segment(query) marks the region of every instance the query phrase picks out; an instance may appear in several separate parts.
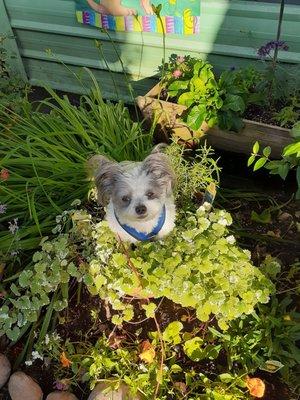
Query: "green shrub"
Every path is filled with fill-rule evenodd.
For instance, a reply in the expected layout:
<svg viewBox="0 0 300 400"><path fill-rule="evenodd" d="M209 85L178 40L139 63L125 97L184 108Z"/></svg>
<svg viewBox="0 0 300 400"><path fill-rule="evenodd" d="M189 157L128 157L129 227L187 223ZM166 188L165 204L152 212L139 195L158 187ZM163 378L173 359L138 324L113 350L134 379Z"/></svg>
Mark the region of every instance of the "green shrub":
<svg viewBox="0 0 300 400"><path fill-rule="evenodd" d="M224 129L229 129L238 131L242 126L241 116L245 109L245 103L243 97L244 93L241 86L239 88L235 83L235 75L231 72L223 73L219 81L215 78L212 65L205 61L188 56L177 56L173 54L170 58L169 62L159 68L161 75L161 85L163 89L167 94L167 99L170 98L175 102L188 108L182 115L183 120L192 129L196 131L200 129L203 122L206 122L210 128L217 124Z"/></svg>
<svg viewBox="0 0 300 400"><path fill-rule="evenodd" d="M181 208L188 209L190 210L196 207L193 203L194 197L200 192L205 192L209 184L213 183L217 186L219 182L219 175L220 169L217 164L217 161L213 159L214 152L212 148L206 146L206 144L200 147L189 157L189 153L185 151L184 147L175 142L174 142L166 148L165 152L169 157L176 176L176 187L174 193L177 205Z"/></svg>
<svg viewBox="0 0 300 400"><path fill-rule="evenodd" d="M250 261L250 253L239 248L235 243L234 237L228 234L227 226L231 224L231 216L223 210L208 211L202 205L195 214L189 213L179 215L176 227L170 236L162 241L138 244L134 250L118 242L105 221L92 226L92 234L94 243L92 248L89 232L85 239L87 246L84 254L89 254L87 273L84 280L92 294L99 294L101 298L109 299L114 309L123 311L120 315L115 317L113 322L117 324L124 320L129 320L134 316L131 306L122 302L123 295L130 295L145 298L154 298L165 297L185 307L195 307L197 316L202 321L207 321L214 313L221 328L226 330L229 321L246 314L252 313L256 304L268 302L272 284ZM82 224L77 231L82 235Z"/></svg>
<svg viewBox="0 0 300 400"><path fill-rule="evenodd" d="M270 146L265 147L259 155L260 145L257 141L253 146L252 153L248 160L248 166L250 166L254 163L253 167L253 171L257 171L259 169L263 167L268 170L270 174L275 175L279 175L284 181L291 170L295 170L296 174L296 179L298 188L295 195L296 199L300 199L300 122L297 122L294 126L291 131L291 135L293 138L293 143L290 144L284 147L282 153L282 158L279 160L272 160L269 158L271 154L272 150Z"/></svg>
<svg viewBox="0 0 300 400"><path fill-rule="evenodd" d="M3 45L7 39L7 36L0 36L0 108L5 108L7 114L11 111L18 114L22 112L23 106L26 102L27 95L30 90L30 86L14 73L12 73L9 67L9 59L12 58L3 46ZM2 118L0 117L0 123Z"/></svg>

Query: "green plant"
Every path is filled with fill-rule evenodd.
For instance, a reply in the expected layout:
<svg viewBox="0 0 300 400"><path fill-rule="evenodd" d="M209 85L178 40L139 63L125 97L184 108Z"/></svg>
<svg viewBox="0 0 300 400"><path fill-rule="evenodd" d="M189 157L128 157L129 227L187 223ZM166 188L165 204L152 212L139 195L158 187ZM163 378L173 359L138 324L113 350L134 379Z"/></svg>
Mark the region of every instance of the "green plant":
<svg viewBox="0 0 300 400"><path fill-rule="evenodd" d="M92 75L94 86L90 94L81 97L79 107L73 106L65 95L62 99L53 90L48 89L51 98L47 101L42 101L39 106L49 106L50 113L46 114L30 109L29 102L24 116L19 116L14 112L10 113L7 121L6 108L0 107L0 170L6 173L5 179L0 179L0 194L2 209L0 213L0 252L4 258L12 252L20 252L30 249L35 249L43 235L49 234L55 225L55 216L68 208L74 199L86 200L91 186L87 179L85 165L88 157L96 153L106 153L117 161L126 160L141 160L148 154L152 146L152 133L143 133L141 123L132 121L128 110L121 102L114 104L103 101L99 87ZM10 228L15 220L17 225L13 232ZM5 122L1 122L2 115Z"/></svg>
<svg viewBox="0 0 300 400"><path fill-rule="evenodd" d="M189 157L189 152L185 150L183 146L174 141L166 149L166 153L169 157L177 179L176 186L174 193L177 204L182 208L187 208L191 209L194 197L200 192L204 192L210 183L214 183L218 186L219 178L219 174L220 170L216 162L213 158L214 153L212 149L205 144L197 149L192 155L192 157Z"/></svg>
<svg viewBox="0 0 300 400"><path fill-rule="evenodd" d="M300 95L298 99L295 95L294 97L291 98L291 105L287 106L283 108L277 113L275 115L273 119L278 122L279 122L281 126L292 125L297 124L295 123L299 120L300 114Z"/></svg>
<svg viewBox="0 0 300 400"><path fill-rule="evenodd" d="M131 395L140 394L144 398L163 400L170 398L175 399L180 399L184 396L189 395L188 399L222 399L232 400L249 398L244 390L245 386L243 375L224 373L217 375L214 379L210 379L205 375L205 371L199 374L196 369L196 363L191 366L190 362L182 363L182 354L179 350L179 347L189 354L189 349L197 352L199 346L191 344L202 340L191 333L184 332L182 322L174 321L166 326L161 335L157 331L148 333L149 340L141 340L137 334L135 340L126 341L113 332L109 337L100 337L94 346L88 342L79 342L73 343L68 340L64 342L57 334L47 335L44 341L34 348L33 359L46 357L51 359L54 363L56 381L61 385L68 386L76 385L80 382L89 382L92 389L99 382L103 382L109 387L117 389L121 383L129 386ZM217 357L219 351L211 352L207 354L206 360L211 360ZM160 360L163 352L163 365ZM193 355L189 356L186 356L193 360ZM214 347L210 345L206 347Z"/></svg>
<svg viewBox="0 0 300 400"><path fill-rule="evenodd" d="M222 101L218 92L218 86L210 64L204 61L189 57L179 57L172 55L168 64L164 66L165 72L161 82L163 88L167 90L168 96L174 99L178 104L186 106L187 110L183 117L183 119L191 129L198 131L201 127L202 123L206 122L211 127L217 123L217 112L222 106Z"/></svg>
<svg viewBox="0 0 300 400"><path fill-rule="evenodd" d="M238 131L242 127L241 116L245 108L241 87L237 88L235 82L235 77L231 71L224 72L217 82L213 72L212 67L209 63L189 56L184 57L180 56L172 55L168 63L160 67L161 77L161 84L163 91L167 91L167 96L173 99L179 104L186 106L187 110L182 117L189 127L197 132L201 127L202 123L206 122L210 128L218 123L221 128L225 129Z"/></svg>
<svg viewBox="0 0 300 400"><path fill-rule="evenodd" d="M243 127L243 123L241 117L245 110L245 103L249 89L244 86L237 84L237 78L236 74L232 71L226 71L221 74L218 82L219 92L221 98L223 103L221 107L218 112L218 126L222 129L228 130L239 131Z"/></svg>
<svg viewBox="0 0 300 400"><path fill-rule="evenodd" d="M223 210L207 211L207 206L201 206L196 213L180 213L174 232L162 242L139 244L133 249L118 241L108 227L107 222L101 222L95 225L86 220L85 230L88 234L83 233L82 219L79 215L74 217L75 229L83 239L84 253L88 261L84 281L93 295L99 294L101 298L107 299L115 310L121 312L113 317L113 323L118 324L132 319L133 315L132 305L122 301L124 294L140 298L153 298L166 297L184 307L194 307L200 321L207 321L213 313L221 328L226 330L229 321L242 315L251 313L258 302L267 302L272 286L268 280L250 262L250 255L247 251L239 249L234 243L234 237L228 234L227 226L231 223L231 216ZM82 223L76 228L76 218Z"/></svg>
<svg viewBox="0 0 300 400"><path fill-rule="evenodd" d="M61 233L57 237L51 241L46 237L41 241L41 250L35 253L30 264L18 274L16 281L10 284L10 291L4 296L0 310L0 335L5 334L11 341L17 341L29 328L34 322L36 329L44 308L47 305L47 310L40 329L39 341L43 340L51 321L53 312L62 310L68 306L69 281L71 277L81 277L73 261L74 253L67 234ZM67 223L70 215L76 210L64 211L62 215L56 218L57 224L56 231L63 231L63 225Z"/></svg>
<svg viewBox="0 0 300 400"><path fill-rule="evenodd" d="M288 145L283 149L282 158L281 160L270 160L271 150L270 146L265 147L262 152L262 154L259 154L260 146L258 142L255 143L252 150L252 153L248 160L248 166L250 166L256 161L253 168L253 172L263 167L269 170L269 174L278 174L284 181L287 176L289 171L295 169L296 171L296 176L298 187L296 194L296 199L300 199L300 122L296 123L291 131L291 135L292 135L294 139L294 143ZM256 160L257 156L259 158Z"/></svg>
<svg viewBox="0 0 300 400"><path fill-rule="evenodd" d="M226 333L218 331L214 328L209 328L213 339L217 339L216 345L220 346L225 350L227 358L229 371L233 369L243 370L247 373L255 372L259 368L272 373L280 370L287 383L290 380L292 369L300 363L300 352L296 345L300 337L300 316L291 305L292 301L290 297L287 296L280 301L274 296L269 304L265 305L259 305L254 313L250 315L230 323L230 327Z"/></svg>
<svg viewBox="0 0 300 400"><path fill-rule="evenodd" d="M22 111L24 103L26 100L27 95L30 90L30 86L26 83L19 77L15 74L11 73L8 65L8 61L10 57L7 51L4 49L3 44L7 38L6 36L0 36L0 108L5 108L7 113L11 110L18 114Z"/></svg>

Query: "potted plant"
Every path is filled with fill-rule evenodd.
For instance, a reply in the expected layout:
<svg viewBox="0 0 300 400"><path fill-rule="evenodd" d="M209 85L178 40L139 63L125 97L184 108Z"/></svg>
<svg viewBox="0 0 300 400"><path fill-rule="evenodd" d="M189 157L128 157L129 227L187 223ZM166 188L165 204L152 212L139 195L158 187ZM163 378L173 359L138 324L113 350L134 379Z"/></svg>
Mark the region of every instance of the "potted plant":
<svg viewBox="0 0 300 400"><path fill-rule="evenodd" d="M207 142L215 147L227 150L249 154L255 141L259 140L263 145L272 147L272 157L280 157L283 148L291 142L289 129L243 118L243 114L249 105L256 104L263 107L269 89L267 81L265 88L256 84L264 82L263 74L252 67L242 71L236 71L232 70L223 72L218 80L214 75L212 66L207 62L187 56L186 57L171 55L169 62L160 67L161 79L146 95L137 97L137 104L146 118L153 119L165 130L171 131L173 135L177 136L186 141L190 141L205 135Z"/></svg>

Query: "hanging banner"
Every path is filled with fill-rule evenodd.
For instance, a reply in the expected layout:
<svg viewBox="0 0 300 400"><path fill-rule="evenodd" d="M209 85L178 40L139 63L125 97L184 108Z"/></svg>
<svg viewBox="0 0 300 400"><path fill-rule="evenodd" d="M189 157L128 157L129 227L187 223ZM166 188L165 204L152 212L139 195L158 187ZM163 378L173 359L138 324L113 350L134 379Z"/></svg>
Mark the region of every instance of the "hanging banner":
<svg viewBox="0 0 300 400"><path fill-rule="evenodd" d="M191 35L199 33L200 25L200 0L194 0L99 0L76 0L76 14L78 22L85 24L94 26L109 30L125 32L154 32L170 34ZM160 13L161 18L159 18L153 13L152 4L156 7L162 6Z"/></svg>

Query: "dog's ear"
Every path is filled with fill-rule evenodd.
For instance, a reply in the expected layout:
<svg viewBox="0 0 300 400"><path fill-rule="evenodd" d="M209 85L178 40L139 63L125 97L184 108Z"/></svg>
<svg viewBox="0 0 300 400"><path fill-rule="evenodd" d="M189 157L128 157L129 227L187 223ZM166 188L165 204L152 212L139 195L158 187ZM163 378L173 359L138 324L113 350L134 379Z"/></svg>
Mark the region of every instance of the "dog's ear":
<svg viewBox="0 0 300 400"><path fill-rule="evenodd" d="M117 176L120 172L119 168L118 163L110 160L104 156L98 155L94 155L88 162L88 169L90 174L94 178L97 190L97 197L98 203L104 205L108 203L115 183L117 178Z"/></svg>
<svg viewBox="0 0 300 400"><path fill-rule="evenodd" d="M166 187L167 193L170 194L176 183L175 174L169 160L167 155L156 150L150 154L144 161L142 165L142 169L146 172L147 175L152 175L156 182L158 182L162 186Z"/></svg>

